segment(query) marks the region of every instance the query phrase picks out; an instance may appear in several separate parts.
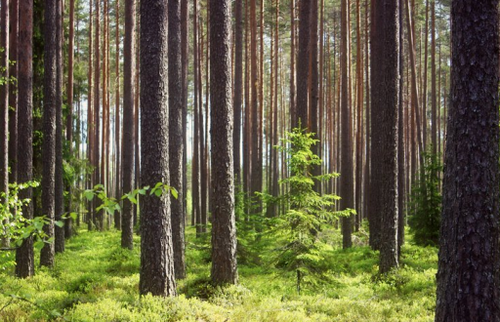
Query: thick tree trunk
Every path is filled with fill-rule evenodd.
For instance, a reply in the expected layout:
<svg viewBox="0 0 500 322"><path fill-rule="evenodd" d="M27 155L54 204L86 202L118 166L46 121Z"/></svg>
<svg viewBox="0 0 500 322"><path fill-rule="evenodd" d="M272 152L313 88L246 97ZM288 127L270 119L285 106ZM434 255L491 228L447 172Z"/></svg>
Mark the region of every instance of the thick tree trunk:
<svg viewBox="0 0 500 322"><path fill-rule="evenodd" d="M451 101L447 131L443 192L443 201L437 283L436 321L456 322L467 321L500 321L500 290L499 205L499 138L498 81L499 61L498 1L465 1L452 1L451 18L452 31L451 36L452 50L451 65Z"/></svg>
<svg viewBox="0 0 500 322"><path fill-rule="evenodd" d="M371 113L372 129L372 187L378 187L371 191L371 201L372 213L378 216L380 231L380 273L386 273L398 266L397 245L398 213L397 152L398 116L397 109L398 105L399 45L398 34L399 30L398 15L398 5L397 0L374 0L372 8L372 28L371 42L372 46L371 53L371 97L372 109Z"/></svg>
<svg viewBox="0 0 500 322"><path fill-rule="evenodd" d="M142 0L140 4L140 64L141 68L140 75L141 85L140 94L141 116L141 183L147 186L153 187L159 182L169 185L169 169L168 156L169 152L168 139L167 83L167 10L165 0ZM156 296L174 296L176 292L174 273L174 267L170 210L170 193L167 191L159 197L147 193L141 200L141 261L139 291L143 295L150 293Z"/></svg>
<svg viewBox="0 0 500 322"><path fill-rule="evenodd" d="M233 114L231 100L231 38L231 7L230 0L223 0L217 1L211 0L210 5L210 54L211 58L210 71L211 93L210 98L211 108L211 130L212 136L211 143L213 171L212 180L212 198L211 202L213 206L212 225L212 260L211 279L216 284L236 283L238 278L236 259L236 232L234 212L233 157L233 149L232 145L233 135Z"/></svg>
<svg viewBox="0 0 500 322"><path fill-rule="evenodd" d="M168 5L168 63L169 115L169 152L170 183L178 192L178 198L171 199L172 236L173 242L175 274L177 279L182 279L186 277L185 264L185 242L184 231L185 227L184 214L183 175L183 168L182 163L184 151L183 140L182 111L183 113L182 90L181 36L181 9L179 0L169 0Z"/></svg>

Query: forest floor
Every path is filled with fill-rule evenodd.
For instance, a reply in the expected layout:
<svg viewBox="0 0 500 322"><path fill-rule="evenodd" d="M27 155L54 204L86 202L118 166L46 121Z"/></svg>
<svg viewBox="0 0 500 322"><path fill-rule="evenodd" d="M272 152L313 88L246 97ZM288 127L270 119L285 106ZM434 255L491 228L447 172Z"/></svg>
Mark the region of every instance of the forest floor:
<svg viewBox="0 0 500 322"><path fill-rule="evenodd" d="M10 272L0 273L0 321L10 322L39 321L210 321L218 322L275 321L291 322L314 321L433 321L435 302L435 279L437 263L437 248L414 246L410 239L402 249L401 269L385 277L378 276L378 255L367 246L358 246L344 251L338 245L331 250L328 256L329 269L316 278L306 279L299 296L297 291L295 274L278 269L272 264L273 250L271 246L252 264L244 258L240 259L239 268L240 285L223 288L212 287L209 283L210 264L208 243L195 242L193 228L188 228L186 258L188 271L187 279L178 282L178 296L174 298L139 297L138 293L140 257L139 248L139 238L135 237L135 249L131 251L120 248L120 235L119 231L95 232L80 231L78 235L68 241L65 253L56 255L56 265L52 270L38 268L35 276L25 280L14 278Z"/></svg>

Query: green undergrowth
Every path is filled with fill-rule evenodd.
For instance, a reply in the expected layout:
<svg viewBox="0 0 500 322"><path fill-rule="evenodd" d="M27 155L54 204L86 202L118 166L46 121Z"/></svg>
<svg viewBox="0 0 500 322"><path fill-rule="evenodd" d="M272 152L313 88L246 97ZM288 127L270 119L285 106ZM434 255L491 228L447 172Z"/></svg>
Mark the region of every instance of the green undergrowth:
<svg viewBox="0 0 500 322"><path fill-rule="evenodd" d="M56 255L56 266L51 270L38 268L35 277L24 280L14 278L12 274L0 273L0 321L12 322L33 321L213 321L255 322L266 321L432 321L435 302L435 280L437 256L437 248L414 246L410 240L403 248L401 269L386 276L378 276L378 254L363 245L344 251L334 243L323 264L329 268L318 277L307 279L300 296L295 289L294 272L287 272L276 268L272 261L276 256L275 245L259 241L264 244L258 264L239 265L240 284L223 288L212 286L209 281L210 263L208 235L203 242L196 241L193 229L188 228L187 257L188 275L186 279L178 282L179 297L172 298L138 297L139 273L139 238L135 237L135 249L131 251L120 248L120 233L116 231L104 232L83 232L68 241L65 253Z"/></svg>

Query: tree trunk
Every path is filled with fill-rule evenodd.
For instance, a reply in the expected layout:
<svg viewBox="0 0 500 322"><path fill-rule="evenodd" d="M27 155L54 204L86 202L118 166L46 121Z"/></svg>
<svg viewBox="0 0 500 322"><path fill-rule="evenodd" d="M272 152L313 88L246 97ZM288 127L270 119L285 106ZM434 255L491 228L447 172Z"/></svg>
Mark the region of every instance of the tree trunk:
<svg viewBox="0 0 500 322"><path fill-rule="evenodd" d="M238 192L241 188L240 151L241 129L241 116L243 80L243 61L242 63L243 55L243 30L242 7L243 0L235 0L235 24L234 37L235 41L234 72L234 129L233 137L234 161L234 177L236 192Z"/></svg>
<svg viewBox="0 0 500 322"><path fill-rule="evenodd" d="M30 182L33 178L33 70L32 66L33 28L33 4L31 0L20 1L19 14L18 65L19 102L18 109L19 131L18 142L23 148L18 150L18 168L19 172L18 179L19 183ZM16 252L16 276L24 278L34 275L34 261L33 238L28 236L23 242L21 246ZM27 206L23 208L23 216L27 219L33 219L33 202L30 202ZM31 187L22 191L19 197L23 199L32 199L33 195Z"/></svg>
<svg viewBox="0 0 500 322"><path fill-rule="evenodd" d="M122 148L122 185L124 193L130 193L134 188L134 146L135 142L138 138L135 137L135 125L134 120L135 108L134 104L135 94L134 78L135 64L135 17L136 9L135 0L125 0L125 27L124 50L124 79L123 114L123 127L122 131L123 135ZM133 227L134 223L133 216L134 204L127 198L123 200L122 218L121 223L122 225L121 246L129 249L133 249Z"/></svg>
<svg viewBox="0 0 500 322"><path fill-rule="evenodd" d="M451 100L446 142L440 246L437 279L437 296L435 321L500 321L500 294L499 201L499 139L498 80L499 62L498 1L452 1L451 16L451 53Z"/></svg>
<svg viewBox="0 0 500 322"><path fill-rule="evenodd" d="M399 24L397 19L398 15L398 5L397 0L374 0L372 8L372 16L371 55L371 97L372 109L371 113L372 129L372 187L378 187L371 191L371 201L372 213L377 214L380 227L380 273L386 273L398 266L397 245L398 213L397 152L398 142L397 137L398 115L397 111L398 103L398 94L399 56L398 41Z"/></svg>
<svg viewBox="0 0 500 322"><path fill-rule="evenodd" d="M140 4L140 63L141 69L140 73L141 87L140 91L141 121L143 125L141 129L141 183L148 186L153 187L159 182L169 185L169 158L168 133L167 86L166 82L167 78L167 10L165 0L142 0ZM150 293L156 296L172 296L176 295L170 210L170 194L168 190L159 197L148 194L142 197L141 208L141 261L139 290L142 295Z"/></svg>
<svg viewBox="0 0 500 322"><path fill-rule="evenodd" d="M175 275L177 279L182 279L186 277L185 266L185 242L184 231L185 223L184 218L183 173L183 168L182 163L184 151L183 141L182 120L183 105L182 98L182 73L181 50L181 9L179 0L169 0L168 5L168 68L169 108L169 152L170 183L178 192L178 198L171 199L171 209L172 233L174 256Z"/></svg>
<svg viewBox="0 0 500 322"><path fill-rule="evenodd" d="M303 129L308 127L308 90L309 68L310 48L309 44L310 38L310 24L311 0L300 0L299 23L299 37L296 76L297 83L296 112L296 121L293 125L293 127L298 127L300 123Z"/></svg>
<svg viewBox="0 0 500 322"><path fill-rule="evenodd" d="M57 71L56 12L57 0L45 0L44 39L44 84L43 129L42 162L43 166L42 175L42 212L48 222L43 229L49 239L54 237L55 192L56 134L56 91ZM52 267L54 263L54 253L55 251L53 243L46 243L41 251L40 260L40 265L45 266Z"/></svg>
<svg viewBox="0 0 500 322"><path fill-rule="evenodd" d="M211 130L212 136L211 143L213 172L212 177L212 198L211 202L213 206L212 225L212 261L211 278L214 283L219 285L228 283L235 284L238 278L236 259L236 232L234 212L233 157L233 149L232 145L233 135L233 114L231 100L231 38L231 5L230 0L223 0L217 1L211 0L210 5L210 54L211 58L210 73L211 93L210 98L211 108Z"/></svg>
<svg viewBox="0 0 500 322"><path fill-rule="evenodd" d="M340 123L342 135L341 136L340 191L341 200L340 205L341 209L354 208L353 188L353 161L351 109L350 106L350 92L349 88L350 80L350 76L348 62L348 58L350 54L348 38L348 28L349 0L341 0L341 7L341 90L340 101L341 118ZM343 248L350 248L352 245L351 232L352 234L352 216L350 215L347 217L343 217L342 222Z"/></svg>

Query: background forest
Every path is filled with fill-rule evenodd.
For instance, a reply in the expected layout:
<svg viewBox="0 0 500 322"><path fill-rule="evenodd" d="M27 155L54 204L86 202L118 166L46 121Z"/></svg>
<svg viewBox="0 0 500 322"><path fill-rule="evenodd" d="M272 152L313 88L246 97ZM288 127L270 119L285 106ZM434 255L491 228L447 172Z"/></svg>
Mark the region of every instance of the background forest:
<svg viewBox="0 0 500 322"><path fill-rule="evenodd" d="M443 161L448 127L451 84L451 1L425 0L168 0L45 0L0 0L0 31L2 75L0 95L1 181L0 321L364 321L427 321L443 319L444 309L435 308L443 189ZM489 52L498 59L498 38ZM483 17L487 14L475 11L460 17ZM483 6L490 18L497 5ZM498 114L487 119L498 124ZM474 61L473 54L462 56Z"/></svg>

